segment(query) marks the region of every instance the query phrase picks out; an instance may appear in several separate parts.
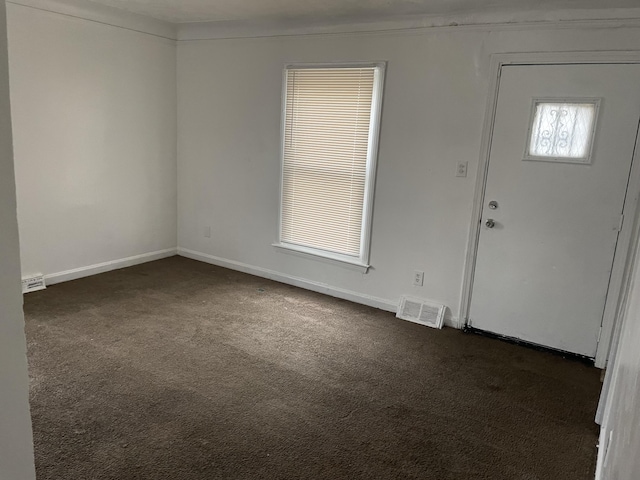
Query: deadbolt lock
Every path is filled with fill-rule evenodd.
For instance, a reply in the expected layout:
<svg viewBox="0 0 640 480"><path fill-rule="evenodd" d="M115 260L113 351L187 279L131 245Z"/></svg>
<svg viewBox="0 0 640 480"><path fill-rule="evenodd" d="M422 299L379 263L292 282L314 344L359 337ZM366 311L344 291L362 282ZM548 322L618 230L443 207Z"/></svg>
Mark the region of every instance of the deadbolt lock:
<svg viewBox="0 0 640 480"><path fill-rule="evenodd" d="M490 201L488 205L489 208L493 210L494 210L498 208L498 203L495 201Z"/></svg>

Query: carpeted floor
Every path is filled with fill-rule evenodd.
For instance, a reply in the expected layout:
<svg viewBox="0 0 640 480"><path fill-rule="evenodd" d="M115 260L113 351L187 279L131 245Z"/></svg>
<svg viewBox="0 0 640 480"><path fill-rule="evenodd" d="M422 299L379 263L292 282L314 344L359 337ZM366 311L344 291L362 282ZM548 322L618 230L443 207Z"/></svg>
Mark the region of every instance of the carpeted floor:
<svg viewBox="0 0 640 480"><path fill-rule="evenodd" d="M51 287L25 297L31 381L31 399L38 479L65 480L310 479L563 480L592 479L597 431L593 419L600 387L599 370L557 356L450 329L438 331L396 319L392 314L183 258L175 257Z"/></svg>

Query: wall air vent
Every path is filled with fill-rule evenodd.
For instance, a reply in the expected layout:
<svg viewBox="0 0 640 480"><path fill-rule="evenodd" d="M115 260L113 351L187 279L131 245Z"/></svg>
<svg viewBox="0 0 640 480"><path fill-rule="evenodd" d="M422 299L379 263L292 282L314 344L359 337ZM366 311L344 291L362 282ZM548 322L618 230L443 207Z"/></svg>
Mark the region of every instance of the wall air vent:
<svg viewBox="0 0 640 480"><path fill-rule="evenodd" d="M442 328L444 322L445 306L441 304L437 304L426 300L412 298L402 295L396 317L398 318L438 329Z"/></svg>
<svg viewBox="0 0 640 480"><path fill-rule="evenodd" d="M40 274L27 277L22 279L22 293L27 293L41 290L46 289L45 279L42 274Z"/></svg>

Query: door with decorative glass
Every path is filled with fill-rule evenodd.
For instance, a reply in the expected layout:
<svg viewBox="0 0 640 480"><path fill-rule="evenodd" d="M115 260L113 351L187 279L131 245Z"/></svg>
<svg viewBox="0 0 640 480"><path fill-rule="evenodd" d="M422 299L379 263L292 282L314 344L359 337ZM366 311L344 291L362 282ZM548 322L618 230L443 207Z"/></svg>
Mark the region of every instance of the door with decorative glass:
<svg viewBox="0 0 640 480"><path fill-rule="evenodd" d="M471 327L591 358L595 357L619 232L640 116L640 65L511 65L502 67L491 146L469 315Z"/></svg>

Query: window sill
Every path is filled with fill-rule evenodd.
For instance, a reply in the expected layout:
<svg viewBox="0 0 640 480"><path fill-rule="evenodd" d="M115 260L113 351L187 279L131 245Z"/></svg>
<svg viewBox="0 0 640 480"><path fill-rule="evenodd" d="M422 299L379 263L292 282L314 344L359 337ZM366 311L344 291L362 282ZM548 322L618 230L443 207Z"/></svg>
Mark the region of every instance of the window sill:
<svg viewBox="0 0 640 480"><path fill-rule="evenodd" d="M333 265L339 266L360 272L366 274L371 266L367 264L361 263L356 260L352 261L335 256L328 252L326 254L322 254L315 250L300 246L290 244L278 243L271 244L280 252L290 254L304 258L310 259Z"/></svg>

